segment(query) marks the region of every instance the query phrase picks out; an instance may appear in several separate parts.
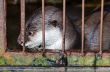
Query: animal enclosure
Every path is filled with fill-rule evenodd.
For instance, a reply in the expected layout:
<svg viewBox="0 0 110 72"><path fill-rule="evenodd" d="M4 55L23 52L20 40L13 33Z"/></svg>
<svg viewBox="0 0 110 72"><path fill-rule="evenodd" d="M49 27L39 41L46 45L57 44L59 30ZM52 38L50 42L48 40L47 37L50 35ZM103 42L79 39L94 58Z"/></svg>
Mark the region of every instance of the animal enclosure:
<svg viewBox="0 0 110 72"><path fill-rule="evenodd" d="M17 4L16 8L14 10L14 5L8 4L7 0L0 0L0 65L7 66L7 65L16 66L51 66L53 65L49 65L45 60L49 59L55 61L59 58L56 58L59 56L55 50L51 50L46 49L46 45L45 32L45 7L48 5L53 6L57 6L56 2L55 4L54 4L45 0L40 1L36 4L38 4L38 7L37 5L33 3L35 6L28 7L28 2L27 4L26 0L20 0ZM77 30L79 38L77 39L81 39L77 45L76 47L78 46L81 48L75 48L67 50L65 50L66 38L65 40L66 33L66 29L67 25L66 20L67 14L67 10L71 10L66 7L68 7L68 3L72 1L70 0L61 0L59 7L62 11L62 31L61 35L62 35L61 39L62 43L60 52L62 53L67 62L62 63L61 66L110 66L110 60L109 62L110 56L109 49L104 50L104 47L109 47L109 25L105 26L108 27L105 29L104 27L106 23L103 23L107 21L107 25L110 17L109 12L104 12L104 7L105 1L103 0L99 0L96 4L97 7L93 6L93 4L89 5L86 4L86 0L78 1L82 3L77 5L78 6L81 8L80 11L80 19L76 20L76 22L72 23L75 25L76 23L75 29L78 26L80 30L81 31ZM41 7L42 25L42 50L37 52L30 52L26 49L25 44L26 36L25 38L26 30L26 22L34 9ZM88 23L90 21L86 19L93 19L93 17L91 15L98 17L97 15L99 15L99 17L96 21L98 20L98 27L96 26L96 28L97 32L93 31L96 34L91 35L91 33L89 31L92 27L92 23ZM19 33L23 36L21 37L23 44L22 46L18 45L17 40ZM88 10L93 13L88 14L87 15L85 6L92 6L95 8L91 9L92 11ZM95 48L95 43L98 48L96 49L90 49L94 46ZM102 30L106 30L107 32L108 33L103 33L104 31ZM97 14L94 13L97 12L97 10L99 11L101 11ZM107 15L108 18L104 19ZM13 27L16 30L14 31L13 31ZM14 20L15 17L18 20ZM86 40L88 46L86 46ZM13 46L11 46L11 43L13 43ZM11 23L13 24L11 28ZM96 23L93 20L94 24ZM73 21L72 19L69 21ZM11 30L12 32L10 32L10 28ZM33 9L30 8L34 7L33 8ZM94 27L95 29L95 26L93 25ZM107 38L107 39L105 38L106 36ZM90 39L93 38L93 40ZM11 19L12 16L12 21ZM91 25L91 28L88 27L90 27ZM96 38L94 37L97 36ZM27 61L24 60L26 59ZM14 13L15 11L15 15ZM15 34L15 38L14 36Z"/></svg>

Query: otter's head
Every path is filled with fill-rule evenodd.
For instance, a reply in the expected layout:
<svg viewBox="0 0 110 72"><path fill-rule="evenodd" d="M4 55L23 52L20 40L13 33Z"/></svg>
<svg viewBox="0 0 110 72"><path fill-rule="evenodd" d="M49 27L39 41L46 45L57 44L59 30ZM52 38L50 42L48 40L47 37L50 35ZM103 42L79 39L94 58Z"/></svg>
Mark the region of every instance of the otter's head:
<svg viewBox="0 0 110 72"><path fill-rule="evenodd" d="M62 37L61 32L62 28L61 23L62 25L62 12L58 9L54 7L50 6L46 6L48 7L45 7L45 42L46 48L51 49L53 47L54 50L54 47L61 48L60 44L61 42ZM41 9L38 9L37 12L34 13L27 22L26 24L25 35L25 47L31 49L37 49L42 47L42 14ZM20 45L24 45L21 43L23 43L21 38L21 36L22 38L21 33L18 38L18 42ZM56 46L57 44L55 43L58 43L58 46Z"/></svg>

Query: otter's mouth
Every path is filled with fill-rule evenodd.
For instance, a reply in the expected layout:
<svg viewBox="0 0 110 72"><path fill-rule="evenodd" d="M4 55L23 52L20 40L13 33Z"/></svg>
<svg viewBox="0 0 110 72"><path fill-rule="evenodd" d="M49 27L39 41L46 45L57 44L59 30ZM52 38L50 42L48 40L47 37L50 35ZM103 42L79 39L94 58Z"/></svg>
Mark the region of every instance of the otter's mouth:
<svg viewBox="0 0 110 72"><path fill-rule="evenodd" d="M34 46L31 44L29 45L25 45L26 48L37 48L35 49L39 48L42 48L43 47L42 44Z"/></svg>
<svg viewBox="0 0 110 72"><path fill-rule="evenodd" d="M43 50L43 46L41 44L39 45L34 47L26 46L25 45L26 51L32 52L36 52L41 51Z"/></svg>

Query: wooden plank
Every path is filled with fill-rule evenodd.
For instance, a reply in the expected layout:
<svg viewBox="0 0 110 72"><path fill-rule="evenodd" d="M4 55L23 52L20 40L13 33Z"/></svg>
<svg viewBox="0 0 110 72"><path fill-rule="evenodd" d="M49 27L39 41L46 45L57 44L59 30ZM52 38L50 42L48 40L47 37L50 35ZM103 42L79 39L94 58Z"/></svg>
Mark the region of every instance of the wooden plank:
<svg viewBox="0 0 110 72"><path fill-rule="evenodd" d="M42 53L25 53L25 54L21 52L22 53L12 52L8 52L6 53L2 56L0 56L0 65L3 66L8 66L6 65L15 66L37 66L35 67L40 66L44 66L48 67L46 66L51 66L49 62L46 60L49 59L54 61L58 59L58 57L60 57L58 53L48 53L44 54L47 56L45 58L44 56L43 58ZM69 66L91 66L89 67L94 66L110 66L110 53L103 53L101 57L100 55L90 52L92 53L87 52L85 55L82 56L80 53L71 52L73 53L67 53L68 65Z"/></svg>

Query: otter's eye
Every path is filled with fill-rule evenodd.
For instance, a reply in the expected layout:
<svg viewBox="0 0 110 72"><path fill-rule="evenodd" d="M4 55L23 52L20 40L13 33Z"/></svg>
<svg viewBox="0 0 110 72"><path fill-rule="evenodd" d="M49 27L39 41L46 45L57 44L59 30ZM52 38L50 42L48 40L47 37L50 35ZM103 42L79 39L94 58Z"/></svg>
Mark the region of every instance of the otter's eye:
<svg viewBox="0 0 110 72"><path fill-rule="evenodd" d="M32 35L33 35L33 32L31 31L27 34Z"/></svg>
<svg viewBox="0 0 110 72"><path fill-rule="evenodd" d="M55 27L57 26L57 22L58 21L54 20L50 22L52 23L51 24Z"/></svg>

